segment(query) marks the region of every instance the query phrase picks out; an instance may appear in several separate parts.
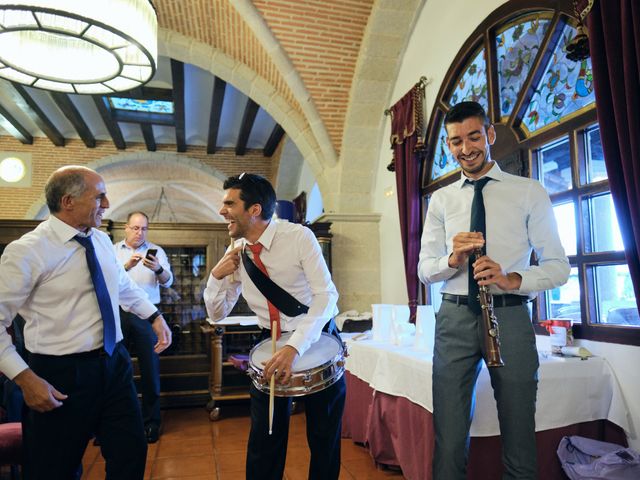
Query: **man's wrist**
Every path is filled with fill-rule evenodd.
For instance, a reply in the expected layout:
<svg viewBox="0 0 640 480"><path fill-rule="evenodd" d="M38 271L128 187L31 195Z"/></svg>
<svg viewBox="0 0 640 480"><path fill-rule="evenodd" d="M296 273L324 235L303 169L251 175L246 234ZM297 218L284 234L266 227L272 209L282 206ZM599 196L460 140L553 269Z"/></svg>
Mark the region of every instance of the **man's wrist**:
<svg viewBox="0 0 640 480"><path fill-rule="evenodd" d="M507 277L510 283L510 290L519 290L521 286L522 282L522 277L519 273L513 272L507 273Z"/></svg>
<svg viewBox="0 0 640 480"><path fill-rule="evenodd" d="M158 270L157 270L153 272L157 275L161 275L164 271L164 269L161 265Z"/></svg>
<svg viewBox="0 0 640 480"><path fill-rule="evenodd" d="M152 315L147 318L147 321L152 324L155 320L158 317L162 315L162 313L158 310L156 310Z"/></svg>

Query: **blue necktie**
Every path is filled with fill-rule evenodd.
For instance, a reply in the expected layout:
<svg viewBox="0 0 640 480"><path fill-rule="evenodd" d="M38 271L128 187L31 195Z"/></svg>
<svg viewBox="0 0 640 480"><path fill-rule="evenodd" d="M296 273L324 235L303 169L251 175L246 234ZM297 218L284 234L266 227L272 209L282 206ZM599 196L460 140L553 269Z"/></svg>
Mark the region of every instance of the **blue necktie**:
<svg viewBox="0 0 640 480"><path fill-rule="evenodd" d="M104 350L111 356L115 347L116 339L115 319L110 297L102 271L95 252L91 237L87 237L75 236L74 239L82 245L85 249L86 260L89 268L103 322L104 338Z"/></svg>
<svg viewBox="0 0 640 480"><path fill-rule="evenodd" d="M486 224L485 211L482 190L491 178L485 177L476 181L467 180L466 182L472 184L474 188L474 194L471 211L470 232L481 232L485 241L485 246L482 251L486 253ZM468 306L475 314L481 314L481 309L478 296L479 294L479 287L477 282L473 277L473 269L472 265L476 260L475 255L470 255L469 260L468 299Z"/></svg>

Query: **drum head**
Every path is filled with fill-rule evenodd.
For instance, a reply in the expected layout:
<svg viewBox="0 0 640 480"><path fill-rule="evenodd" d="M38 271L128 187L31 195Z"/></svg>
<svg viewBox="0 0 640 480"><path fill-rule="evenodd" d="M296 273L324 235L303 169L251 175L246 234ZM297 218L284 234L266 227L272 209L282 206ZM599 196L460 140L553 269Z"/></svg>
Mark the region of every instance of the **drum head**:
<svg viewBox="0 0 640 480"><path fill-rule="evenodd" d="M337 338L332 335L323 332L319 340L311 345L309 349L294 363L292 373L309 370L320 366L334 359L335 356L339 354L342 348ZM266 339L255 346L250 355L250 364L260 370L264 368L263 362L268 361L272 356L271 339ZM276 343L276 351L285 346L291 337L292 333L286 332Z"/></svg>

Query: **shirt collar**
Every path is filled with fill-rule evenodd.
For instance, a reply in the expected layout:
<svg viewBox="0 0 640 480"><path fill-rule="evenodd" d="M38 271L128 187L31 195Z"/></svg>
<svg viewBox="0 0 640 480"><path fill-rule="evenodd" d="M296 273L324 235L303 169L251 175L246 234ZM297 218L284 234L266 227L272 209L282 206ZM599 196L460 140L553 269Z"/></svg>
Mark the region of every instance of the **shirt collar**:
<svg viewBox="0 0 640 480"><path fill-rule="evenodd" d="M504 173L500 168L497 162L493 161L493 165L491 169L483 177L488 177L492 179L497 181L501 181L503 177ZM457 187L461 189L465 186L467 180L474 181L463 174L465 173L461 172L460 178L457 182Z"/></svg>
<svg viewBox="0 0 640 480"><path fill-rule="evenodd" d="M62 243L66 243L75 237L76 235L88 237L93 234L93 228L89 230L89 233L83 232L69 225L55 216L56 215L49 215L49 223L53 232L58 238Z"/></svg>
<svg viewBox="0 0 640 480"><path fill-rule="evenodd" d="M148 242L145 240L140 246L136 248L132 247L129 246L124 239L119 242L119 248L124 249L135 251L137 251L143 249L148 249Z"/></svg>
<svg viewBox="0 0 640 480"><path fill-rule="evenodd" d="M265 230L256 242L256 244L259 243L263 245L263 247L269 250L276 232L277 228L276 222L272 219Z"/></svg>

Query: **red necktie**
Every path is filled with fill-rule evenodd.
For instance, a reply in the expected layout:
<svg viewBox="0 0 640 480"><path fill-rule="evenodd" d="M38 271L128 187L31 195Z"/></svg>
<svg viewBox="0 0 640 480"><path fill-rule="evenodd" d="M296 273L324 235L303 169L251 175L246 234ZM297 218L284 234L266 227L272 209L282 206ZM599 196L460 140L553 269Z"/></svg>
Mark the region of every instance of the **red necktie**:
<svg viewBox="0 0 640 480"><path fill-rule="evenodd" d="M252 252L255 265L267 276L269 276L265 266L261 260L259 255L263 247L263 244L257 244L251 245L247 244L247 246ZM273 323L276 322L277 328L277 339L279 339L281 335L280 314L279 310L270 302L268 300L268 306L270 322L270 328L272 328Z"/></svg>

